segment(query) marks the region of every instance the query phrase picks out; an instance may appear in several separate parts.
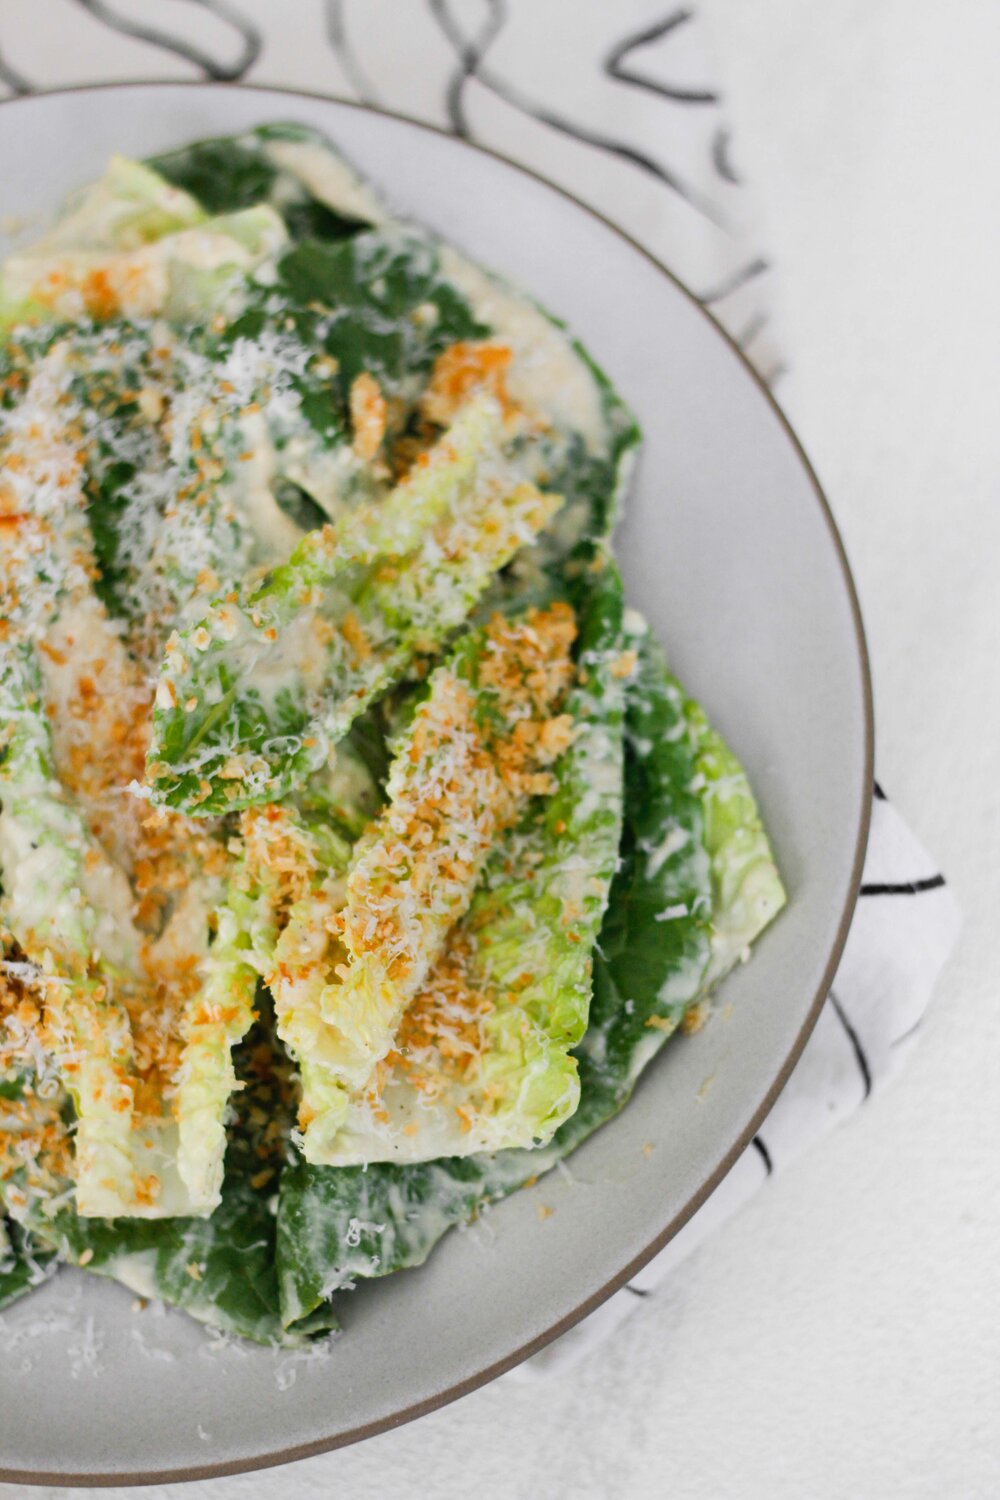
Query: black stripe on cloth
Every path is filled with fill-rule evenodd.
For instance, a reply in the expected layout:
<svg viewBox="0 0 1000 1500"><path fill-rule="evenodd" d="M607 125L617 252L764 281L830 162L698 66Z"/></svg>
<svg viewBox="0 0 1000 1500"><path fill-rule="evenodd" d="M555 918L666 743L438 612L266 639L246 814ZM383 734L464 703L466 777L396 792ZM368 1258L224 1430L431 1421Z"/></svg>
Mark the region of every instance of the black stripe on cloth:
<svg viewBox="0 0 1000 1500"><path fill-rule="evenodd" d="M718 127L713 137L711 151L712 161L718 175L723 181L735 185L739 185L741 180L732 165L729 154L731 135L730 130L724 125Z"/></svg>
<svg viewBox="0 0 1000 1500"><path fill-rule="evenodd" d="M712 289L700 295L699 300L707 306L720 301L741 288L770 268L769 262L763 257L758 257L738 268Z"/></svg>
<svg viewBox="0 0 1000 1500"><path fill-rule="evenodd" d="M873 784L873 791L875 799L881 801L888 801L886 794L876 779Z"/></svg>
<svg viewBox="0 0 1000 1500"><path fill-rule="evenodd" d="M626 1283L623 1289L640 1298L644 1298L650 1295L649 1289L642 1289L630 1283Z"/></svg>
<svg viewBox="0 0 1000 1500"><path fill-rule="evenodd" d="M0 54L0 82L5 84L17 95L26 95L36 91L36 86L30 82Z"/></svg>
<svg viewBox="0 0 1000 1500"><path fill-rule="evenodd" d="M866 1055L856 1032L834 991L830 990L828 998L850 1042L864 1086L864 1099L868 1098L872 1090L872 1076Z"/></svg>
<svg viewBox="0 0 1000 1500"><path fill-rule="evenodd" d="M923 1017L921 1017L903 1033L893 1039L889 1044L892 1049L912 1038L921 1028L923 1024Z"/></svg>
<svg viewBox="0 0 1000 1500"><path fill-rule="evenodd" d="M750 318L744 329L737 335L736 341L740 348L745 352L767 325L769 321L769 314L763 311L759 311Z"/></svg>
<svg viewBox="0 0 1000 1500"><path fill-rule="evenodd" d="M516 110L543 125L579 142L627 161L656 178L704 218L724 229L728 227L722 213L713 203L661 162L627 143L599 133L568 119L538 102L484 64L481 48L476 48L458 25L447 0L427 0L430 12L456 53L461 67L451 80L450 107L465 124L465 136L470 137L462 102L465 85L472 79ZM490 0L491 12L489 42L495 38L508 15L503 0Z"/></svg>
<svg viewBox="0 0 1000 1500"><path fill-rule="evenodd" d="M350 84L361 101L370 103L377 102L378 94L360 63L348 35L342 0L325 0L325 27L327 40Z"/></svg>
<svg viewBox="0 0 1000 1500"><path fill-rule="evenodd" d="M946 883L943 874L938 873L933 876L905 882L879 883L865 883L861 885L859 894L863 897L895 895L915 895L944 887Z"/></svg>
<svg viewBox="0 0 1000 1500"><path fill-rule="evenodd" d="M259 56L262 48L262 40L256 27L222 0L193 0L197 4L233 27L243 41L241 53L234 64L221 63L188 41L154 27L146 26L117 13L103 0L75 0L78 5L112 30L172 53L202 70L206 77L218 81L234 82L243 77Z"/></svg>
<svg viewBox="0 0 1000 1500"><path fill-rule="evenodd" d="M767 368L763 368L758 365L758 371L767 386L773 389L781 378L787 373L789 366L783 361L779 360Z"/></svg>
<svg viewBox="0 0 1000 1500"><path fill-rule="evenodd" d="M759 1135L755 1135L752 1140L751 1144L757 1152L764 1166L767 1175L770 1176L773 1171L773 1165L770 1153L764 1141Z"/></svg>
<svg viewBox="0 0 1000 1500"><path fill-rule="evenodd" d="M659 40L693 20L693 11L679 8L660 22L624 38L611 49L604 63L604 71L610 78L651 92L674 102L689 104L718 104L718 95L711 91L665 84L643 72L625 66L626 59L637 50Z"/></svg>

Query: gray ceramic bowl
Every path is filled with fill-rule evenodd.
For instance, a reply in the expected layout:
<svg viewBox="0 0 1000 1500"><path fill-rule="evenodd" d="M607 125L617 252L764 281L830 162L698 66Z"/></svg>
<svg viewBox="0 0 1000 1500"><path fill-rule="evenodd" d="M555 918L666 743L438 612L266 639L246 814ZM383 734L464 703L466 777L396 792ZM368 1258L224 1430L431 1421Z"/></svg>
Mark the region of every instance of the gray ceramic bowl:
<svg viewBox="0 0 1000 1500"><path fill-rule="evenodd" d="M557 1176L543 1191L553 1215L541 1223L528 1191L490 1212L486 1225L447 1238L426 1267L366 1286L344 1300L345 1332L325 1357L309 1361L244 1347L207 1352L205 1333L179 1315L135 1314L127 1292L71 1272L9 1311L0 1329L0 1478L68 1483L129 1483L234 1471L300 1456L371 1434L450 1400L516 1363L594 1308L676 1232L731 1165L780 1089L808 1034L842 948L856 893L866 836L872 768L870 690L860 616L840 541L808 463L768 394L717 326L671 276L607 223L549 185L496 157L397 118L305 96L213 86L150 85L78 91L7 103L0 110L0 214L48 211L66 191L99 172L112 151L144 155L193 138L289 117L320 127L387 190L392 200L531 290L581 335L635 407L647 435L643 459L618 543L631 600L653 619L678 671L744 760L759 794L790 895L789 907L724 989L724 1010L698 1036L674 1042L648 1071L627 1110L572 1158L572 1182Z"/></svg>

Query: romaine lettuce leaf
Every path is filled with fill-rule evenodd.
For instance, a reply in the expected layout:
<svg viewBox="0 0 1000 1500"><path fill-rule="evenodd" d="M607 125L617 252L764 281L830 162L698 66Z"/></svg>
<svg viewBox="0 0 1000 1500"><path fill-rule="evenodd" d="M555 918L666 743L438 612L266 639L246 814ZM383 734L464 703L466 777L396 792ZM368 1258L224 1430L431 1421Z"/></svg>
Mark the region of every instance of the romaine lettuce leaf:
<svg viewBox="0 0 1000 1500"><path fill-rule="evenodd" d="M253 340L270 319L280 317L310 350L323 349L334 367L326 380L307 373L300 383L304 414L327 445L343 444L349 388L358 374L372 374L390 400L390 425L400 429L410 420L415 396L439 354L458 343L495 336L489 313L507 302L536 318L540 314L528 297L475 267L420 227L389 220L375 195L327 141L304 126L276 124L236 137L199 143L151 163L168 178L192 193L213 213L231 212L265 200L283 214L296 247L279 263L274 284L252 292L245 316L219 336L220 348L243 336ZM582 536L607 536L623 486L626 454L636 448L640 437L633 418L586 350L567 337L559 319L540 311L594 383L606 427L602 443L589 442L564 424L539 446L549 486L567 495L566 524L546 542L546 560L563 559ZM475 313L470 298L474 288L487 288L487 303ZM470 280L459 286L452 276L463 267Z"/></svg>
<svg viewBox="0 0 1000 1500"><path fill-rule="evenodd" d="M256 995L259 979L274 985L275 949L282 926L288 922L288 904L307 887L311 892L344 874L354 844L380 802L380 791L358 748L360 732L343 740L333 763L322 767L306 786L296 805L272 805L243 816L241 838L230 840L231 862L224 903L216 913L215 937L204 962L202 984L186 1006L181 1026L183 1041L175 1103L178 1126L178 1171L189 1193L191 1213L209 1213L220 1205L230 1096L239 1086L233 1049L248 1032L256 1016ZM376 742L374 726L367 725L367 744Z"/></svg>
<svg viewBox="0 0 1000 1500"><path fill-rule="evenodd" d="M577 1050L581 1085L580 1105L546 1147L399 1166L383 1163L364 1168L314 1167L303 1161L286 1169L280 1189L277 1254L283 1318L290 1324L315 1312L338 1287L357 1278L383 1275L421 1263L448 1228L472 1218L481 1208L548 1170L624 1105L639 1073L693 1005L704 997L711 973L713 933L726 930L734 907L734 889L726 879L733 844L754 848L749 865L758 899L749 907L737 882L735 903L743 903L739 937L749 943L778 910L784 898L747 780L731 756L726 760L726 808L732 820L715 817L704 757L718 757L721 743L707 728L702 711L685 694L664 666L661 652L640 621L632 621L640 667L627 700L625 826L622 856L595 956L594 995L587 1032Z"/></svg>
<svg viewBox="0 0 1000 1500"><path fill-rule="evenodd" d="M36 651L26 643L16 643L0 658L0 717L7 728L0 752L0 876L4 882L0 916L27 958L47 974L47 1003L54 1046L81 1114L77 1140L82 1198L98 1213L106 1202L125 1203L132 1197L131 1092L126 1081L132 1061L127 1017L108 993L109 984L90 974L91 949L96 944L107 954L106 972L133 959L136 936L114 919L112 902L102 911L99 898L125 879L93 839L80 811L64 791L55 775L50 724L45 714Z"/></svg>
<svg viewBox="0 0 1000 1500"><path fill-rule="evenodd" d="M465 634L429 679L427 692L398 742L387 785L388 806L359 844L348 875L342 911L312 901L292 918L276 949L274 993L279 1032L299 1060L303 1078L303 1150L308 1160L326 1161L343 1153L338 1134L352 1105L373 1122L386 1116L388 1101L379 1102L376 1073L390 1049L403 1011L425 984L455 924L465 914L497 837L516 822L530 799L553 789L550 767L573 732L570 720L559 712L573 674L569 651L577 630L571 609L564 604L509 620L499 615L482 630Z"/></svg>
<svg viewBox="0 0 1000 1500"><path fill-rule="evenodd" d="M468 913L447 936L444 949L403 1018L391 1056L380 1068L375 1096L355 1094L340 1129L322 1158L306 1152L307 1159L341 1165L429 1160L517 1146L544 1145L578 1106L577 1060L569 1054L586 1031L592 988L593 952L617 862L622 820L622 744L625 686L635 655L623 646L621 582L611 559L599 551L589 561L577 654L579 678L562 708L573 724L568 743L553 766L554 793L530 802L522 818L493 849Z"/></svg>

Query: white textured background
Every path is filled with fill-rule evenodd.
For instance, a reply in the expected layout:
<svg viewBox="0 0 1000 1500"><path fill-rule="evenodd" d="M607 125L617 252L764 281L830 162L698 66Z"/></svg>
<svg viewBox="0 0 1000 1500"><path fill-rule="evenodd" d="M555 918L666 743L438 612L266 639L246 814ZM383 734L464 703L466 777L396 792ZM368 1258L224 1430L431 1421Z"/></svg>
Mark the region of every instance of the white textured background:
<svg viewBox="0 0 1000 1500"><path fill-rule="evenodd" d="M870 1500L994 1500L1000 1488L1000 907L1000 4L984 0L704 0L730 97L738 160L755 185L765 240L774 259L783 337L795 367L779 390L830 495L854 565L867 621L875 675L879 775L901 810L940 860L965 907L966 931L902 1081L767 1189L573 1376L541 1386L494 1385L437 1414L365 1445L267 1474L139 1492L165 1500L390 1496L400 1500L653 1500Z"/></svg>

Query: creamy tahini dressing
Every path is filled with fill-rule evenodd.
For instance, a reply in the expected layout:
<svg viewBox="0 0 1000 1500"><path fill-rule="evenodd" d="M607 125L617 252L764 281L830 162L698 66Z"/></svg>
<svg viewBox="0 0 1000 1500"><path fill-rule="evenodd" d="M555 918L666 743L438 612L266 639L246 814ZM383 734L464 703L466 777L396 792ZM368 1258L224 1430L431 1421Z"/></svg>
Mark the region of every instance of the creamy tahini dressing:
<svg viewBox="0 0 1000 1500"><path fill-rule="evenodd" d="M264 704L271 708L279 693L297 676L303 680L307 690L317 690L322 684L327 670L327 648L321 622L315 610L306 607L281 631L275 644L260 643L262 650L252 669L252 683Z"/></svg>
<svg viewBox="0 0 1000 1500"><path fill-rule="evenodd" d="M277 503L272 487L277 471L277 457L263 414L259 413L242 419L242 430L247 455L235 464L228 488L234 502L250 527L254 540L252 562L271 565L284 561L302 536L302 531Z"/></svg>
<svg viewBox="0 0 1000 1500"><path fill-rule="evenodd" d="M317 200L347 217L377 225L385 221L386 213L372 189L343 159L327 148L312 142L271 140L264 144L264 152L275 165L296 177Z"/></svg>
<svg viewBox="0 0 1000 1500"><path fill-rule="evenodd" d="M607 427L595 378L573 346L572 340L524 296L514 293L451 247L443 244L440 256L441 271L466 297L476 318L494 329L496 338L512 347L514 359L507 383L513 400L525 407L545 413L559 426L578 432L591 450L602 450L607 445Z"/></svg>
<svg viewBox="0 0 1000 1500"><path fill-rule="evenodd" d="M282 450L282 472L287 479L301 488L331 520L335 520L349 508L352 500L367 478L363 465L350 446L344 445L323 449L312 436L294 434Z"/></svg>
<svg viewBox="0 0 1000 1500"><path fill-rule="evenodd" d="M78 695L81 675L95 669L95 664L117 663L124 650L120 636L111 624L101 603L93 593L74 593L73 597L62 604L58 616L46 632L48 651L40 652L38 658L49 716L57 742L60 731L72 733L73 716L71 707L73 699ZM114 686L120 690L123 685L119 680Z"/></svg>

